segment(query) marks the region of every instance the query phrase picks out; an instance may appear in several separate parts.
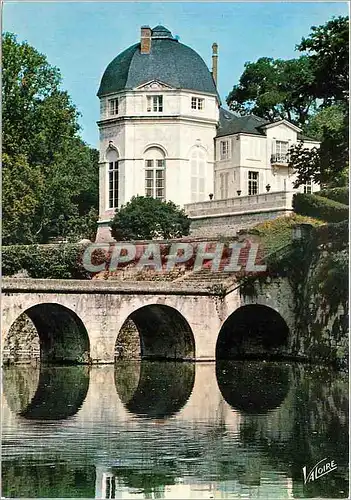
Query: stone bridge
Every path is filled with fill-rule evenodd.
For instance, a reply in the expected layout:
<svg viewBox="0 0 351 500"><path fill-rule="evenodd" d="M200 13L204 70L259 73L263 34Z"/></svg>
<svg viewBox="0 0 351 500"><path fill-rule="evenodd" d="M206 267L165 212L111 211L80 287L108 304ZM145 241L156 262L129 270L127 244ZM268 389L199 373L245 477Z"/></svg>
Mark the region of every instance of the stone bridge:
<svg viewBox="0 0 351 500"><path fill-rule="evenodd" d="M287 279L278 278L259 286L254 294L246 295L235 285L224 293L204 283L193 285L174 282L136 282L21 279L5 278L3 282L2 313L2 342L3 346L13 324L24 312L33 323L38 333L40 346L41 360L50 363L67 362L114 363L116 343L120 331L127 321L133 321L140 338L140 356L145 359L209 360L242 357L295 357L299 349L296 344L293 293Z"/></svg>

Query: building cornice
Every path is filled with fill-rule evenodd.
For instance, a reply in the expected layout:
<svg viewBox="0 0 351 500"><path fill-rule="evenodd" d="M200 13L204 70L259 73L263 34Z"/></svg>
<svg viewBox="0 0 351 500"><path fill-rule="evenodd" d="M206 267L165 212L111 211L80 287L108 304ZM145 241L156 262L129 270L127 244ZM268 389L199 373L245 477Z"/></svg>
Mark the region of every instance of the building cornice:
<svg viewBox="0 0 351 500"><path fill-rule="evenodd" d="M132 89L124 89L118 92L112 92L99 97L100 100L107 98L131 96L137 94L145 95L150 93L151 96L155 91L161 93L165 92L170 93L175 93L179 95L183 94L188 95L198 95L205 96L214 98L219 104L218 97L214 94L197 90L171 88L173 87L166 88L166 87L158 89L144 89L139 87Z"/></svg>
<svg viewBox="0 0 351 500"><path fill-rule="evenodd" d="M170 121L174 122L175 121L181 122L184 121L194 123L212 124L216 126L218 124L218 120L207 118L196 117L189 115L168 115L162 114L164 115L153 115L147 116L143 115L125 116L104 119L96 122L99 127L100 128L107 125L123 124L126 122L155 122L155 120L158 122Z"/></svg>

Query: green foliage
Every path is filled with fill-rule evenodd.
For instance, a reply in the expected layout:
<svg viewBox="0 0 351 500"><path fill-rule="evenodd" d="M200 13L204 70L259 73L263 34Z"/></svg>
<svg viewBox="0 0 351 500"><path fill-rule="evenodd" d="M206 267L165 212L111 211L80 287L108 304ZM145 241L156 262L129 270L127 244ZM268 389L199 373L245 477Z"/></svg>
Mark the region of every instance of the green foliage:
<svg viewBox="0 0 351 500"><path fill-rule="evenodd" d="M255 62L247 62L238 84L234 86L227 98L227 103L231 109L245 115L253 113L270 121L286 119L301 127L305 135L321 141L320 148L310 149L304 147L303 143L293 147L290 156L289 167L295 170L297 177L295 188L311 180L332 187L348 185L348 143L349 139L348 84L348 38L349 22L348 17L338 17L320 26L311 28L311 33L308 38L304 38L297 49L306 53L298 58L289 60L277 60L267 57L261 57Z"/></svg>
<svg viewBox="0 0 351 500"><path fill-rule="evenodd" d="M348 16L339 16L320 26L312 26L310 36L302 39L301 43L297 47L299 51L307 52L311 63L313 74L313 84L310 91L318 98L323 99L325 104L330 104L334 102L348 100L349 74L349 57L348 53L349 41L349 20Z"/></svg>
<svg viewBox="0 0 351 500"><path fill-rule="evenodd" d="M320 284L320 292L327 301L330 308L330 312L336 312L339 304L347 302L349 282L349 258L348 249L341 250L343 251L330 253L328 255L324 260L318 271L318 275L317 279Z"/></svg>
<svg viewBox="0 0 351 500"><path fill-rule="evenodd" d="M307 53L310 61L313 78L312 83L306 91L309 95L322 101L319 113L311 119L304 132L314 134L321 139L321 145L319 151L308 151L302 147L295 149L289 165L298 172L298 179L296 187L311 179L315 182L333 187L346 185L348 181L347 173L348 169L349 117L348 101L349 71L349 17L344 17L334 18L323 25L311 28L311 33L308 38L304 38L297 49Z"/></svg>
<svg viewBox="0 0 351 500"><path fill-rule="evenodd" d="M327 222L339 222L348 219L349 211L348 206L333 200L312 194L308 194L296 193L293 198L293 207L295 212L299 214L317 218Z"/></svg>
<svg viewBox="0 0 351 500"><path fill-rule="evenodd" d="M11 276L22 270L26 270L30 278L65 279L90 279L91 276L89 272L85 270L82 264L82 257L84 250L84 246L79 244L63 244L59 245L23 245L6 246L2 247L2 272L3 276Z"/></svg>
<svg viewBox="0 0 351 500"><path fill-rule="evenodd" d="M318 226L322 224L322 222L316 219L296 214L292 214L285 217L281 217L263 222L258 224L249 230L249 234L258 235L260 238L260 243L263 247L266 254L274 252L285 246L290 244L292 240L292 230L296 225L303 224L310 224L313 226Z"/></svg>
<svg viewBox="0 0 351 500"><path fill-rule="evenodd" d="M61 75L57 68L50 66L45 56L26 43L19 43L13 34L6 32L3 36L2 52L3 58L2 80L3 158L3 244L18 244L45 243L52 237L61 235L61 230L68 234L76 224L70 220L81 216L87 217L91 208L98 208L98 152L87 146L78 136L78 114L67 93L60 89ZM78 228L76 238L80 237L82 231Z"/></svg>
<svg viewBox="0 0 351 500"><path fill-rule="evenodd" d="M297 179L295 183L295 188L310 180L319 184L326 184L331 187L348 185L348 110L343 104L337 104L321 109L310 121L309 126L304 128L307 134L317 137L321 141L320 148L306 149L302 143L294 146L290 151L289 166L294 169L297 175Z"/></svg>
<svg viewBox="0 0 351 500"><path fill-rule="evenodd" d="M156 238L161 238L165 239L176 238L189 234L190 220L183 210L179 209L174 203L170 201L166 202L150 197L137 196L132 198L127 204L117 211L111 222L111 234L117 241L122 240L148 240Z"/></svg>
<svg viewBox="0 0 351 500"><path fill-rule="evenodd" d="M304 128L304 133L308 136L316 138L318 140L322 140L329 133L337 133L343 128L344 124L345 109L344 109L343 105L335 104L330 106L319 109L317 113L311 117L308 123Z"/></svg>
<svg viewBox="0 0 351 500"><path fill-rule="evenodd" d="M55 460L55 467L45 459L39 459L33 463L16 457L15 459L7 460L2 463L2 491L4 496L11 498L21 497L26 498L93 498L95 494L95 467L92 465L80 464L73 467L62 458L62 452L57 451L57 457L49 461Z"/></svg>
<svg viewBox="0 0 351 500"><path fill-rule="evenodd" d="M332 243L332 246L335 251L343 250L347 247L349 239L349 223L348 219L338 223L334 223L324 224L320 226L314 228L313 233L313 239L316 247L320 245L328 245Z"/></svg>
<svg viewBox="0 0 351 500"><path fill-rule="evenodd" d="M310 86L312 79L309 57L303 56L297 59L285 60L263 57L254 62L245 63L245 69L239 80L239 84L234 86L227 98L227 103L231 109L242 114L253 113L270 121L277 119L285 119L300 124L304 124L310 112L315 106L315 99L303 90Z"/></svg>
<svg viewBox="0 0 351 500"><path fill-rule="evenodd" d="M347 205L349 205L349 190L348 186L344 186L346 187L340 187L321 190L318 194L318 195L338 202Z"/></svg>

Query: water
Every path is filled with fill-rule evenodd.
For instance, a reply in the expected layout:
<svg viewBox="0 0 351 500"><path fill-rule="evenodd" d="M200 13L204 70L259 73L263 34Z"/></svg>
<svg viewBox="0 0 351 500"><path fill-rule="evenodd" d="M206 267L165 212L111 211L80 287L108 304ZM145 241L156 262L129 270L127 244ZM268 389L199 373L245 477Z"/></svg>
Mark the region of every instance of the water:
<svg viewBox="0 0 351 500"><path fill-rule="evenodd" d="M317 497L348 498L348 377L329 368L282 363L244 362L203 363L119 362L117 366L36 368L20 366L3 369L2 496L14 498L195 498L256 498L273 499ZM302 469L305 465L308 471L324 457L335 461L338 469L304 485Z"/></svg>

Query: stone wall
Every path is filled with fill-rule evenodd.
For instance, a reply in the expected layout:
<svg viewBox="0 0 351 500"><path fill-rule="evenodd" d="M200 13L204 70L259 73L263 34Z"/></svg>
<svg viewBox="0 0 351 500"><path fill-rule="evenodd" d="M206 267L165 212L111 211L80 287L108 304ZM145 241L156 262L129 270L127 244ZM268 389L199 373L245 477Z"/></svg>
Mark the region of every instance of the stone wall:
<svg viewBox="0 0 351 500"><path fill-rule="evenodd" d="M190 233L192 237L212 238L222 236L235 236L238 231L244 228L249 228L263 221L274 219L278 217L287 216L292 213L292 210L272 210L268 211L261 211L242 214L233 214L218 216L206 216L194 218L191 219Z"/></svg>
<svg viewBox="0 0 351 500"><path fill-rule="evenodd" d="M335 248L335 242L330 242L326 245L319 245L311 260L300 300L300 310L298 316L298 336L301 340L301 349L307 356L317 360L321 360L334 363L338 366L347 369L348 363L349 326L348 271L348 248Z"/></svg>
<svg viewBox="0 0 351 500"><path fill-rule="evenodd" d="M123 325L118 335L116 342L116 346L115 353L116 359L134 359L138 360L141 359L141 349L139 332L135 324L131 319L127 319Z"/></svg>
<svg viewBox="0 0 351 500"><path fill-rule="evenodd" d="M9 330L9 332L5 339L2 348L2 354L4 364L13 363L31 363L39 362L40 358L40 343L37 331L33 323L27 315L23 313L18 318Z"/></svg>

